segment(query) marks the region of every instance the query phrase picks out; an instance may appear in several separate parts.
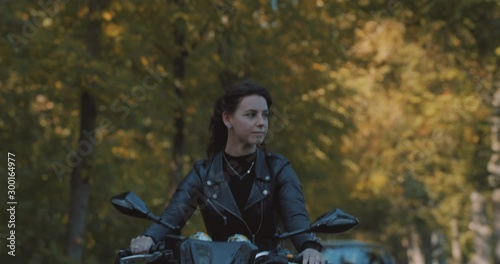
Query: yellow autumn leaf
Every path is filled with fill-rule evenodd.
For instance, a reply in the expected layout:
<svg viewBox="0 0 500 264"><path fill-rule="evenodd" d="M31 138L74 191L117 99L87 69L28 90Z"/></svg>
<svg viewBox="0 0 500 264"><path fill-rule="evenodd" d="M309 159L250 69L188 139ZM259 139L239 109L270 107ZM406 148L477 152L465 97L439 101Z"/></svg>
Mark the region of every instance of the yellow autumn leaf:
<svg viewBox="0 0 500 264"><path fill-rule="evenodd" d="M149 64L149 62L147 58L143 56L141 56L140 59L142 65L144 66L148 66Z"/></svg>
<svg viewBox="0 0 500 264"><path fill-rule="evenodd" d="M214 54L213 53L212 58L215 62L219 62L220 60L220 56L218 54Z"/></svg>
<svg viewBox="0 0 500 264"><path fill-rule="evenodd" d="M88 14L89 10L90 9L86 6L78 10L77 15L79 18L83 18L84 17Z"/></svg>
<svg viewBox="0 0 500 264"><path fill-rule="evenodd" d="M120 26L114 23L110 23L105 26L104 31L105 35L109 37L118 37L123 31L123 27Z"/></svg>
<svg viewBox="0 0 500 264"><path fill-rule="evenodd" d="M102 18L107 21L111 21L111 20L113 17L113 13L106 11L105 10L102 14Z"/></svg>
<svg viewBox="0 0 500 264"><path fill-rule="evenodd" d="M388 182L389 184L387 176L381 171L376 171L371 175L369 180L370 184L369 185L372 191L376 194L380 194L386 189Z"/></svg>
<svg viewBox="0 0 500 264"><path fill-rule="evenodd" d="M188 106L186 110L187 113L190 114L195 114L196 112L196 108L193 106Z"/></svg>
<svg viewBox="0 0 500 264"><path fill-rule="evenodd" d="M317 63L313 63L312 68L319 71L324 72L326 70L326 66L323 64Z"/></svg>
<svg viewBox="0 0 500 264"><path fill-rule="evenodd" d="M316 147L313 151L313 153L316 157L317 158L321 160L325 160L327 159L327 155L324 152L317 148Z"/></svg>

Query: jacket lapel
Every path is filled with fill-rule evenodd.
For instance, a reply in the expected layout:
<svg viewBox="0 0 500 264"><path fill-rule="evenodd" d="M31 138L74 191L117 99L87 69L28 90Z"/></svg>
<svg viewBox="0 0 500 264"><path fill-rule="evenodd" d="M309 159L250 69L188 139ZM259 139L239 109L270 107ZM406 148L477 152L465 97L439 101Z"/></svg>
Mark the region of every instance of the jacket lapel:
<svg viewBox="0 0 500 264"><path fill-rule="evenodd" d="M223 171L222 162L222 152L218 152L214 157L207 176L207 180L204 184L209 187L205 189L205 194L211 201L220 206L224 209L237 216L242 218L242 215L238 208L231 191L229 184Z"/></svg>
<svg viewBox="0 0 500 264"><path fill-rule="evenodd" d="M257 148L256 152L255 175L255 179L248 199L245 206L245 211L252 206L263 199L269 197L271 193L272 174L271 174L267 165L265 153L261 150Z"/></svg>

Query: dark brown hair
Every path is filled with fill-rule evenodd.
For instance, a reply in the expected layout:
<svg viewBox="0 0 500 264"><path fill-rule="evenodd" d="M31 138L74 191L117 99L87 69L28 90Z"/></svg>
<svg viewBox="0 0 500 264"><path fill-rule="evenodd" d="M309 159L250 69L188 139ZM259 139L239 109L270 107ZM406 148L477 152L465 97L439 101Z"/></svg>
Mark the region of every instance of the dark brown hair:
<svg viewBox="0 0 500 264"><path fill-rule="evenodd" d="M251 95L258 95L264 97L267 103L268 109L270 109L272 104L272 99L267 89L251 81L247 80L231 86L226 89L224 94L215 102L212 115L209 126L209 141L207 149L207 155L210 160L218 152L224 150L227 142L228 132L222 118L222 112L234 113L239 103L242 101L243 97ZM264 141L259 147L265 149Z"/></svg>

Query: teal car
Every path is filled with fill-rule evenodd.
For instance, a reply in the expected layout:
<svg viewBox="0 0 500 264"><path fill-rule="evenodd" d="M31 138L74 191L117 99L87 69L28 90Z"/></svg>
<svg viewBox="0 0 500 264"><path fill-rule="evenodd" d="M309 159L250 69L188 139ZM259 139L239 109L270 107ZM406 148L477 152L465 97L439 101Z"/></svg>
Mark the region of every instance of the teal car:
<svg viewBox="0 0 500 264"><path fill-rule="evenodd" d="M382 246L378 244L354 240L339 240L335 241L330 241L322 242L323 248L322 252L327 259L327 263L342 264L394 264L394 259L388 251Z"/></svg>

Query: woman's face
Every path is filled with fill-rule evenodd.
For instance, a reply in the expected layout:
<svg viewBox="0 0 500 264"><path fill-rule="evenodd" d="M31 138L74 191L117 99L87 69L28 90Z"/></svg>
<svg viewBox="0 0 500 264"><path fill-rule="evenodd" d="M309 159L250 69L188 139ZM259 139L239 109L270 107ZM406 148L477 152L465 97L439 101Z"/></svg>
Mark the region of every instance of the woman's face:
<svg viewBox="0 0 500 264"><path fill-rule="evenodd" d="M228 132L228 144L242 144L246 146L261 144L264 140L267 132L269 111L267 103L264 97L257 95L251 95L243 97L243 98L237 107L235 112L231 114L224 112L224 123L229 127Z"/></svg>

